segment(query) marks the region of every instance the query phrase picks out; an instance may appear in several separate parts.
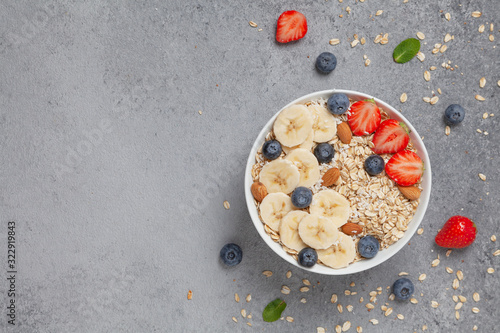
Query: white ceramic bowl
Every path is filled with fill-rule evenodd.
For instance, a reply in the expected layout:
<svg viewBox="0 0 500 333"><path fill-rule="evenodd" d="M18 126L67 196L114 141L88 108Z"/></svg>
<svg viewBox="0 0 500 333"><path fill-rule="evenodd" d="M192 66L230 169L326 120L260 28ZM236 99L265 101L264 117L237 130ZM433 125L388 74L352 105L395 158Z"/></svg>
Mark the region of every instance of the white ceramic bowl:
<svg viewBox="0 0 500 333"><path fill-rule="evenodd" d="M255 155L264 142L266 136L271 130L275 119L281 110L278 111L268 122L260 132L251 149L247 163L245 177L245 195L247 204L251 218L259 234L271 249L285 260L292 264L305 270L317 273L329 275L345 275L360 272L376 266L384 262L394 255L407 244L418 228L424 216L428 205L431 189L431 166L428 154L420 136L410 122L400 113L390 105L376 98L374 98L378 106L383 109L389 114L391 118L403 121L407 125L411 131L410 136L414 146L425 165L425 170L422 180L422 191L418 208L413 218L410 222L404 236L398 241L385 250L381 251L372 259L362 260L352 264L345 268L339 269L334 269L318 264L310 268L301 267L296 260L284 251L280 244L274 242L264 230L264 226L259 217L250 188L253 182L251 170L255 162ZM344 93L350 98L355 100L372 99L372 96L354 91L346 90L335 90L315 92L301 97L284 106L282 110L294 104L302 104L308 101L315 100L322 98L326 100L334 93Z"/></svg>

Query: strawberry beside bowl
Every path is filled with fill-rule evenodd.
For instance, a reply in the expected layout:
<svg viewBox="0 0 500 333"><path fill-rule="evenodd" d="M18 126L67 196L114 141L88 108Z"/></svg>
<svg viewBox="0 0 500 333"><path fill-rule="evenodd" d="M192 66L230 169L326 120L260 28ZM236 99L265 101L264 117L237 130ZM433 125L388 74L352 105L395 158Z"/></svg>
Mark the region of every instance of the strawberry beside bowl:
<svg viewBox="0 0 500 333"><path fill-rule="evenodd" d="M260 132L251 149L247 162L245 178L245 194L247 205L253 224L264 241L269 247L281 257L293 265L312 272L328 275L344 275L351 274L367 270L384 262L393 256L407 244L418 228L422 221L428 205L431 189L431 166L428 154L423 142L415 129L412 125L404 116L391 106L383 101L363 93L347 90L339 90L335 89L316 92L303 96L291 102L276 113L268 122ZM405 123L410 131L410 137L414 147L417 151L419 156L424 163L425 169L421 179L421 184L422 190L418 207L413 217L409 223L403 237L396 242L385 249L380 251L374 258L357 261L343 268L334 269L320 264L317 264L312 267L308 268L301 266L295 258L287 253L280 244L274 241L266 232L264 225L259 216L259 212L255 204L251 189L253 183L252 170L257 152L265 142L267 134L272 130L275 119L281 111L293 105L305 103L321 99L327 100L333 93L341 93L346 94L351 100L365 100L373 98L378 107L383 110L392 118Z"/></svg>

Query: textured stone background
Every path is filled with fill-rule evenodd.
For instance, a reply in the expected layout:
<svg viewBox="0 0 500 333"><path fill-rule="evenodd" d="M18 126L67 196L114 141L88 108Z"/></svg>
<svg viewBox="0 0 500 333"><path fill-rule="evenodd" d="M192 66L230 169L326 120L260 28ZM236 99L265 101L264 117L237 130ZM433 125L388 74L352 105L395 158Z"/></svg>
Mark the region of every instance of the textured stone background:
<svg viewBox="0 0 500 333"><path fill-rule="evenodd" d="M314 332L319 325L330 331L347 320L367 332L419 332L426 323L429 332L469 332L475 324L483 332L498 331L500 258L491 255L500 245L489 240L492 233L500 237L498 222L500 177L498 165L499 74L500 2L483 0L403 1L299 1L293 4L283 1L88 1L48 0L41 3L23 0L0 2L0 254L0 299L2 311L0 332L224 332L247 331ZM423 225L425 232L386 263L367 272L339 278L309 274L284 262L263 243L250 221L243 195L243 166L252 143L261 128L276 111L295 98L310 92L333 88L353 89L371 94L398 107L424 137L434 168L431 201ZM445 257L446 249L437 248L432 239L447 218L460 213L475 220L480 230L475 244ZM7 221L17 222L17 327L6 324ZM296 9L305 14L310 27L307 36L294 44L278 45L274 38L276 20L282 11ZM424 272L428 279L416 285L418 304L389 302L395 312L385 318L379 306L388 301L387 288L405 270L414 281ZM401 66L391 60L392 49L403 39L414 36L418 30L426 34L421 50L427 55L423 63L415 59ZM284 315L292 316L296 322L263 323L260 315L267 302L281 296L289 303ZM442 117L445 107L454 102L463 105L468 112L464 122L445 137ZM229 270L218 261L218 250L229 241L241 244L245 257L240 265ZM322 51L333 51L338 59L337 69L329 76L317 74L313 60ZM431 55L433 44L440 43L447 32L456 36L444 54ZM457 291L450 289L454 276L445 273L445 266L463 270L465 277ZM384 290L371 313L364 307L370 291L380 286ZM339 314L329 297L336 292L342 305L353 304L354 312ZM468 297L456 321L452 295ZM488 41L489 30L480 35L478 26L493 21L495 42ZM442 88L439 102L432 107L421 99ZM307 278L317 286L306 294L298 293L302 278ZM356 32L368 42L351 49L349 44ZM373 44L376 34L388 32L388 45ZM252 295L252 302L235 303L233 294ZM239 314L242 308L253 315L250 328ZM430 82L423 81L424 70L437 65ZM447 60L459 67L452 72L439 66ZM282 295L279 290L284 283L293 289L291 295ZM440 254L441 264L433 269L429 263ZM330 38L341 38L341 45L329 46ZM482 300L474 305L472 293L478 291ZM260 273L268 268L275 273L268 279ZM262 31L249 27L248 20L257 22ZM369 67L363 66L364 53L372 60ZM357 296L344 296L346 288L358 292ZM399 95L408 93L408 102L400 104ZM479 78L486 77L486 88L479 89ZM475 9L484 12L480 18L470 17ZM494 117L482 120L483 112L495 113ZM223 200L230 200L231 210L223 209ZM442 304L436 309L430 308L431 299ZM473 98L478 93L487 99L482 103ZM193 290L193 300L186 300L187 290ZM376 327L368 322L374 317L381 322ZM498 270L492 275L485 273L489 266ZM480 172L487 176L485 183L477 177ZM284 278L287 270L294 272L291 279ZM406 316L403 321L395 319L398 312ZM449 23L443 16L447 11L452 15ZM473 305L480 309L479 315L471 312ZM476 128L489 132L488 136L476 132ZM378 9L385 10L381 16L373 16Z"/></svg>

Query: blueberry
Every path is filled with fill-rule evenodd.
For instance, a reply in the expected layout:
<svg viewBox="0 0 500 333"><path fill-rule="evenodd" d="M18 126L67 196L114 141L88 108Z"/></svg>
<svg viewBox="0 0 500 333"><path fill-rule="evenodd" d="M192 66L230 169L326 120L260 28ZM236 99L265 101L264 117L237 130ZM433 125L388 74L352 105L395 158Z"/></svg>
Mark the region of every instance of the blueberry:
<svg viewBox="0 0 500 333"><path fill-rule="evenodd" d="M229 244L224 245L220 252L220 256L225 265L231 266L234 266L238 264L242 261L242 249L238 245L233 243L229 243Z"/></svg>
<svg viewBox="0 0 500 333"><path fill-rule="evenodd" d="M268 160L273 160L277 158L281 155L282 151L282 149L281 145L278 141L274 140L269 140L264 143L262 147L262 152L265 158L270 159Z"/></svg>
<svg viewBox="0 0 500 333"><path fill-rule="evenodd" d="M298 256L298 260L300 265L306 267L311 267L315 265L318 259L317 251L311 248L304 248L299 252Z"/></svg>
<svg viewBox="0 0 500 333"><path fill-rule="evenodd" d="M409 299L414 292L414 285L410 279L406 278L400 278L394 282L393 287L393 292L396 298L400 300L405 300Z"/></svg>
<svg viewBox="0 0 500 333"><path fill-rule="evenodd" d="M329 163L333 158L335 153L334 149L330 144L326 143L321 143L316 146L314 150L314 154L319 162L322 163Z"/></svg>
<svg viewBox="0 0 500 333"><path fill-rule="evenodd" d="M385 163L382 157L378 155L375 154L370 156L365 160L364 165L365 171L369 174L373 176L380 174L384 169L385 165Z"/></svg>
<svg viewBox="0 0 500 333"><path fill-rule="evenodd" d="M330 112L330 113L338 115L343 114L347 111L350 105L350 103L349 99L346 94L340 93L336 93L329 97L328 101L327 102L327 107Z"/></svg>
<svg viewBox="0 0 500 333"><path fill-rule="evenodd" d="M446 124L451 125L456 125L463 121L463 120L465 116L465 111L462 106L461 106L457 104L451 104L446 108L444 116L444 120Z"/></svg>
<svg viewBox="0 0 500 333"><path fill-rule="evenodd" d="M365 258L372 258L378 253L380 246L380 244L378 240L374 237L370 235L366 236L365 236L359 240L358 245L358 251L361 256Z"/></svg>
<svg viewBox="0 0 500 333"><path fill-rule="evenodd" d="M329 52L323 52L317 57L316 62L316 67L318 71L324 74L327 74L331 72L336 68L337 62L335 55Z"/></svg>
<svg viewBox="0 0 500 333"><path fill-rule="evenodd" d="M297 187L293 192L291 196L291 200L293 205L298 208L302 209L308 207L312 201L312 197L313 197L312 191L308 188L304 187Z"/></svg>

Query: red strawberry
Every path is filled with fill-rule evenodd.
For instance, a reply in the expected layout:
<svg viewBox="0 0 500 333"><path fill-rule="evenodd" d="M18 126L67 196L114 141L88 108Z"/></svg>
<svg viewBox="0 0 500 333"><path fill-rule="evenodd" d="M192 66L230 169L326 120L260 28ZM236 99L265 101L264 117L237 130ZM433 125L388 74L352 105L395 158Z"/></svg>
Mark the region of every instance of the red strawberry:
<svg viewBox="0 0 500 333"><path fill-rule="evenodd" d="M353 133L354 134L359 136L371 134L373 132L379 127L381 119L380 111L373 99L369 100L355 102L351 107L348 113L348 121L350 126Z"/></svg>
<svg viewBox="0 0 500 333"><path fill-rule="evenodd" d="M409 131L407 126L403 122L399 122L394 119L387 119L380 124L373 137L372 141L375 146L371 149L377 154L392 153L396 153L406 148L409 142L410 138L408 134Z"/></svg>
<svg viewBox="0 0 500 333"><path fill-rule="evenodd" d="M421 177L423 173L424 169L424 164L418 155L413 152L407 150L403 150L395 154L391 158L387 163L385 167L386 174L399 185L404 186L409 186L415 184Z"/></svg>
<svg viewBox="0 0 500 333"><path fill-rule="evenodd" d="M467 218L462 216L453 216L447 221L443 227L438 233L435 239L436 244L442 247L451 248L463 248L468 246L472 244L475 240L477 231L476 226L474 222Z"/></svg>
<svg viewBox="0 0 500 333"><path fill-rule="evenodd" d="M286 43L297 40L302 38L306 35L307 31L307 24L306 17L302 13L292 10L290 11L286 11L280 15L277 24L276 40L280 43Z"/></svg>

